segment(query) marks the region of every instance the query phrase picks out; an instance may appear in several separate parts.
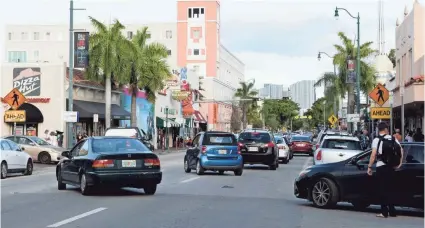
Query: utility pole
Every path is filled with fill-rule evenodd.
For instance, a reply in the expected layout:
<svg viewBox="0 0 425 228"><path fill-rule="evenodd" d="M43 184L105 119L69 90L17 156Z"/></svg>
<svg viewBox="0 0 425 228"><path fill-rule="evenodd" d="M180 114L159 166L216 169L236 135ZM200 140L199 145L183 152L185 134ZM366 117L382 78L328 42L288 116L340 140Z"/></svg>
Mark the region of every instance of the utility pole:
<svg viewBox="0 0 425 228"><path fill-rule="evenodd" d="M68 82L69 80L68 93L68 111L73 111L73 80L74 60L74 33L73 20L74 20L73 16L75 10L86 10L81 8L80 9L76 8L74 8L73 0L70 0L70 6L69 11L70 9L69 28L69 77ZM73 123L69 121L67 128L67 146L69 149L73 147Z"/></svg>

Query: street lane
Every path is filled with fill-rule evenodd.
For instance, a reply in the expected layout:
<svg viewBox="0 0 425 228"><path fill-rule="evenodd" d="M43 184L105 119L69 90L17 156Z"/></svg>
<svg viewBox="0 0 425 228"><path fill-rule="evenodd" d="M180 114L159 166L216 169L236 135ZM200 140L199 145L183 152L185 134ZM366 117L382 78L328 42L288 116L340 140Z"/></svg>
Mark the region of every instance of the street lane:
<svg viewBox="0 0 425 228"><path fill-rule="evenodd" d="M47 173L26 177L19 177L2 180L2 228L46 227L77 228L75 227L132 228L147 227L152 228L161 227L184 228L219 227L228 228L241 227L253 228L272 227L324 227L328 228L355 227L423 227L423 213L407 212L407 216L402 216L384 221L375 218L376 208L363 212L355 211L345 204L334 210L322 210L314 208L307 201L296 199L293 195L293 180L305 166L311 165L312 159L309 157L297 156L286 165L282 164L276 172L261 166L247 166L242 177L235 177L231 171L222 176L212 172L198 177L194 172L187 174L183 171L183 153L175 153L160 156L164 173L163 182L154 196L143 196L143 190L128 189L114 192L104 192L95 196L83 196L76 190L57 191L54 173Z"/></svg>

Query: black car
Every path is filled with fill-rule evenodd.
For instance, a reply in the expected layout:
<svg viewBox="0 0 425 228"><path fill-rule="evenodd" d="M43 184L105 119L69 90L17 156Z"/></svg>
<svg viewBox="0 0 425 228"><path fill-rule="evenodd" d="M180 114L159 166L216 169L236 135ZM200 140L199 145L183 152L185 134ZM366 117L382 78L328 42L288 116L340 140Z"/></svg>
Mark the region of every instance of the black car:
<svg viewBox="0 0 425 228"><path fill-rule="evenodd" d="M145 144L145 146L151 150L152 151L154 151L154 147L150 141L152 139L150 135L146 134L143 130L136 127L116 127L114 128L108 128L105 132L105 136L118 136L133 137L138 139Z"/></svg>
<svg viewBox="0 0 425 228"><path fill-rule="evenodd" d="M279 166L279 150L275 141L274 137L272 133L266 130L261 130L253 129L251 130L247 130L243 132L239 135L238 141L238 145L242 155L244 164L261 164L268 165L271 170L276 170Z"/></svg>
<svg viewBox="0 0 425 228"><path fill-rule="evenodd" d="M377 200L379 199L377 182L375 172L372 176L368 176L367 171L368 162L372 151L368 150L344 161L333 163L324 164L308 167L299 174L294 183L294 193L297 198L309 199L314 205L321 208L329 208L334 206L339 202L350 202L355 207L359 209L365 208L372 204L378 204ZM398 186L394 190L397 194L394 203L398 206L410 207L423 209L424 205L424 143L402 143L404 153L402 166L397 170L394 179Z"/></svg>
<svg viewBox="0 0 425 228"><path fill-rule="evenodd" d="M126 137L90 137L76 144L70 151L62 152L63 159L58 163L56 170L56 174L59 190L65 190L67 184L76 186L80 188L83 195L89 194L97 187L108 187L117 188L126 187L143 188L145 193L149 195L155 194L157 188L157 184L161 183L162 177L162 173L160 169L160 161L157 155L153 153L138 139Z"/></svg>

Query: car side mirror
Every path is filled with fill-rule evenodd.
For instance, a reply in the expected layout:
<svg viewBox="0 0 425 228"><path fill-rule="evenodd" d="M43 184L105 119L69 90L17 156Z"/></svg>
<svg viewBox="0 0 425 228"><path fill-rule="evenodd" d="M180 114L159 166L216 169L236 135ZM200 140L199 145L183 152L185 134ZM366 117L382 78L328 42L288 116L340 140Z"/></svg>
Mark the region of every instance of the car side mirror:
<svg viewBox="0 0 425 228"><path fill-rule="evenodd" d="M61 154L61 156L65 157L70 158L70 151L63 151Z"/></svg>
<svg viewBox="0 0 425 228"><path fill-rule="evenodd" d="M358 163L358 161L356 157L355 157L351 158L351 159L349 163L353 165L358 165L357 161Z"/></svg>
<svg viewBox="0 0 425 228"><path fill-rule="evenodd" d="M31 146L35 146L37 145L33 142L30 142L29 145Z"/></svg>

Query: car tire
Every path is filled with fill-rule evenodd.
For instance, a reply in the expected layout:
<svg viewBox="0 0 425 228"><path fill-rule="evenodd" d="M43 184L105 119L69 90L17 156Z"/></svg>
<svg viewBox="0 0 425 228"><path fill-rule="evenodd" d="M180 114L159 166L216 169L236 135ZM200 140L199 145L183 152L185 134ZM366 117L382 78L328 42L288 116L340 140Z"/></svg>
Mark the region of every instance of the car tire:
<svg viewBox="0 0 425 228"><path fill-rule="evenodd" d="M339 192L337 187L335 183L331 180L327 178L321 178L316 180L312 186L311 191L311 195L314 206L320 208L331 208L335 206L338 202L339 196Z"/></svg>
<svg viewBox="0 0 425 228"><path fill-rule="evenodd" d="M269 165L269 169L272 170L276 170L277 169L276 164L271 164L273 165Z"/></svg>
<svg viewBox="0 0 425 228"><path fill-rule="evenodd" d="M51 157L49 153L45 152L40 152L42 153L39 153L38 157L38 161L42 163L43 164L47 164L51 163Z"/></svg>
<svg viewBox="0 0 425 228"><path fill-rule="evenodd" d="M219 175L224 175L225 171L221 170L218 171Z"/></svg>
<svg viewBox="0 0 425 228"><path fill-rule="evenodd" d="M5 179L7 177L8 169L7 164L6 162L2 162L1 165L1 179Z"/></svg>
<svg viewBox="0 0 425 228"><path fill-rule="evenodd" d="M289 158L284 158L282 161L283 164L288 164L289 162Z"/></svg>
<svg viewBox="0 0 425 228"><path fill-rule="evenodd" d="M157 184L152 184L145 186L143 189L145 193L145 195L154 195L156 192L157 188Z"/></svg>
<svg viewBox="0 0 425 228"><path fill-rule="evenodd" d="M87 181L86 174L83 173L80 177L80 190L82 195L90 195L92 191L92 186L88 186Z"/></svg>
<svg viewBox="0 0 425 228"><path fill-rule="evenodd" d="M191 171L191 169L190 169L188 160L185 158L184 161L184 170L186 173L190 173Z"/></svg>
<svg viewBox="0 0 425 228"><path fill-rule="evenodd" d="M27 162L26 170L22 173L25 175L32 175L33 169L33 164L30 158Z"/></svg>
<svg viewBox="0 0 425 228"><path fill-rule="evenodd" d="M238 169L234 171L234 175L237 176L242 176L243 172L243 168L239 169Z"/></svg>
<svg viewBox="0 0 425 228"><path fill-rule="evenodd" d="M203 175L205 171L205 170L201 165L199 158L196 165L196 171L197 175Z"/></svg>
<svg viewBox="0 0 425 228"><path fill-rule="evenodd" d="M352 201L351 203L357 211L358 210L363 210L369 207L371 204L365 201L359 200L355 200L357 201Z"/></svg>
<svg viewBox="0 0 425 228"><path fill-rule="evenodd" d="M57 175L57 186L58 190L66 190L66 183L65 185L62 181L62 177L60 171L60 170L59 168Z"/></svg>
<svg viewBox="0 0 425 228"><path fill-rule="evenodd" d="M279 160L276 160L276 168L279 168L280 162L279 164Z"/></svg>

